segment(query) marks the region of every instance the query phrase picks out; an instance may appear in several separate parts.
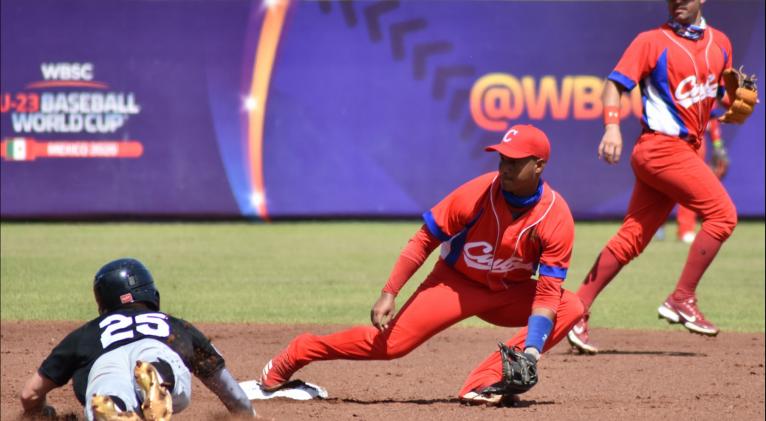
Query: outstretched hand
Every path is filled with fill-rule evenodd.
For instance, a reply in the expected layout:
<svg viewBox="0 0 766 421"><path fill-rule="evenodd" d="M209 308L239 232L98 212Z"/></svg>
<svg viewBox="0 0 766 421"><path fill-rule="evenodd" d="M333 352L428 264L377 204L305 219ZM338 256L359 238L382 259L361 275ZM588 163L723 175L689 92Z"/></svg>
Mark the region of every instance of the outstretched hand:
<svg viewBox="0 0 766 421"><path fill-rule="evenodd" d="M373 306L370 315L373 326L382 331L388 328L389 324L395 313L395 297L393 294L386 292L382 292L380 296Z"/></svg>

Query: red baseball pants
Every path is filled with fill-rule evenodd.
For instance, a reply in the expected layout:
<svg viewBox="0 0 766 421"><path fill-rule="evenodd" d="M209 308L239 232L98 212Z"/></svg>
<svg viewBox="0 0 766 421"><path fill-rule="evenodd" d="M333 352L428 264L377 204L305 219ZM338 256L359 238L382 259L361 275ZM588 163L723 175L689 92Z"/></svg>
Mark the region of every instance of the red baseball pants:
<svg viewBox="0 0 766 421"><path fill-rule="evenodd" d="M737 222L736 208L724 187L704 161L697 156L697 151L681 139L657 133L644 133L639 138L631 156L631 163L636 179L628 210L622 225L606 246L619 262L624 265L640 254L648 244L657 230L666 220L674 205L678 203L692 210L702 218L702 230L715 240L723 242L732 234Z"/></svg>
<svg viewBox="0 0 766 421"><path fill-rule="evenodd" d="M694 233L696 230L696 213L692 210L687 208L682 205L678 205L676 218L677 222L677 236L679 240L685 233L689 232ZM700 143L700 147L697 151L698 156L704 161L706 152L706 142L704 141Z"/></svg>
<svg viewBox="0 0 766 421"><path fill-rule="evenodd" d="M480 284L465 277L440 260L432 271L397 314L385 331L381 332L372 326L361 326L324 336L305 333L295 338L287 348L296 369L315 361L339 359L362 360L388 360L402 357L439 332L470 316L477 316L488 322L499 326L514 327L526 326L535 293L535 280L513 284L505 291L492 291ZM564 289L551 334L546 342L545 351L557 344L580 318L583 312L582 302L572 293ZM502 377L499 351L495 351L470 374L460 392L460 396L473 389L486 387L499 381ZM523 347L526 337L525 327L506 343L510 346ZM490 349L494 344L481 344Z"/></svg>

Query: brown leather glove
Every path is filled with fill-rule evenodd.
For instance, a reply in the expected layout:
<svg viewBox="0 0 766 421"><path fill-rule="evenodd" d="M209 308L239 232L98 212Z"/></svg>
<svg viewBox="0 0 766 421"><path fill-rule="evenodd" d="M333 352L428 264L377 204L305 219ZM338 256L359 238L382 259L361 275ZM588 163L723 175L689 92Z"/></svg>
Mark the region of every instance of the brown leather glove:
<svg viewBox="0 0 766 421"><path fill-rule="evenodd" d="M755 75L747 76L741 69L737 70L732 68L724 70L722 75L729 100L731 105L725 114L719 118L720 122L734 124L741 124L752 114L755 104L759 102L758 99L756 81Z"/></svg>

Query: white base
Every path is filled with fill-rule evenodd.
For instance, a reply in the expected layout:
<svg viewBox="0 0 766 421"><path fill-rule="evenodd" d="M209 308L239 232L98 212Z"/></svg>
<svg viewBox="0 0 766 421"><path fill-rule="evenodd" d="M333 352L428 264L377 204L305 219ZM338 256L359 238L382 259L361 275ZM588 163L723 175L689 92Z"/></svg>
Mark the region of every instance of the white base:
<svg viewBox="0 0 766 421"><path fill-rule="evenodd" d="M240 382L239 384L245 392L249 400L263 400L281 397L284 398L298 400L325 399L329 396L327 390L315 384L303 382L294 382L297 384L293 387L287 387L271 392L265 391L260 387L260 383L255 380Z"/></svg>

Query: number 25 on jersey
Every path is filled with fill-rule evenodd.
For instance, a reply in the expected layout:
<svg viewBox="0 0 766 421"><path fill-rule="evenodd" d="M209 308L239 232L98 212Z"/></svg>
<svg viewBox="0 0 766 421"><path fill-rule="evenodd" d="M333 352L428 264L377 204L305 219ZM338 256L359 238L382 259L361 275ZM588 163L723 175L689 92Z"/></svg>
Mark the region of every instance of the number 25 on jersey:
<svg viewBox="0 0 766 421"><path fill-rule="evenodd" d="M167 315L160 313L146 313L131 317L119 314L114 314L103 319L99 324L100 328L104 329L101 335L101 344L104 349L118 341L134 338L137 333L145 336L164 337L168 337L170 333L170 328L167 322Z"/></svg>

